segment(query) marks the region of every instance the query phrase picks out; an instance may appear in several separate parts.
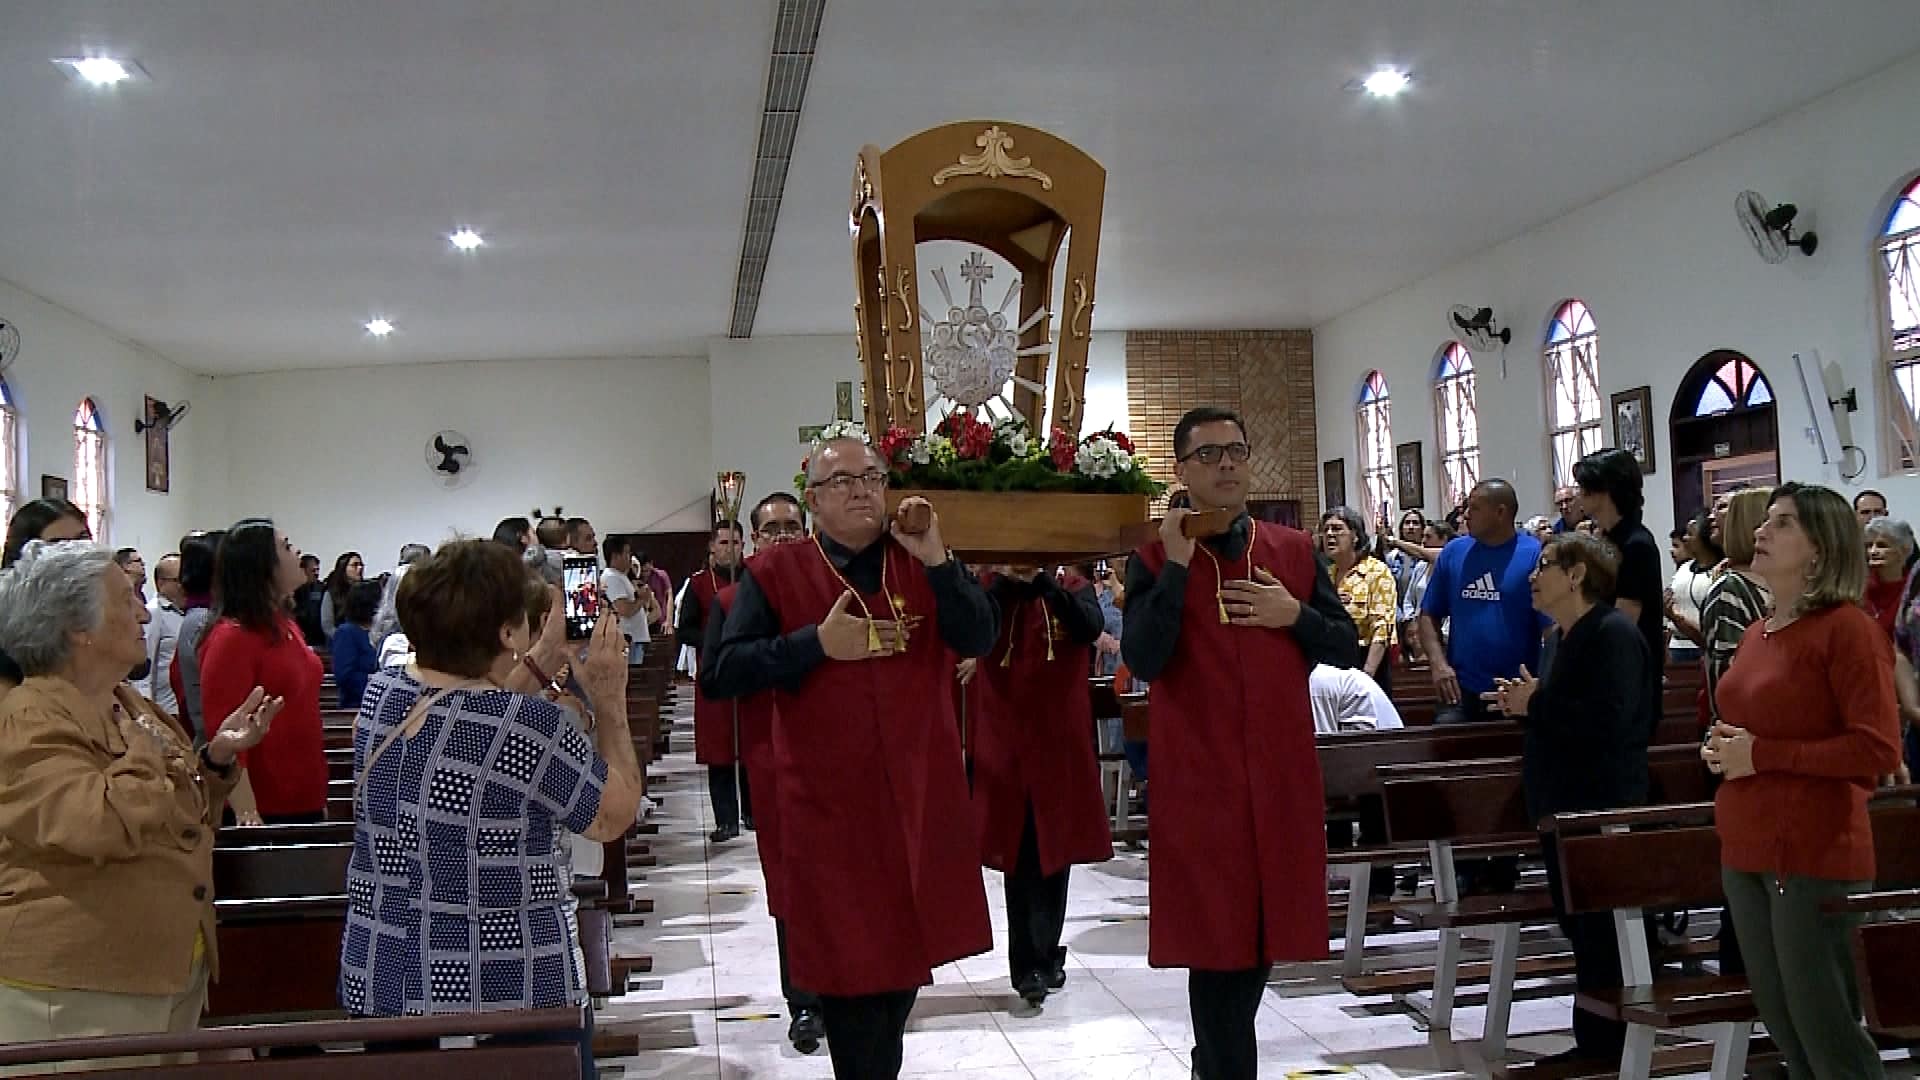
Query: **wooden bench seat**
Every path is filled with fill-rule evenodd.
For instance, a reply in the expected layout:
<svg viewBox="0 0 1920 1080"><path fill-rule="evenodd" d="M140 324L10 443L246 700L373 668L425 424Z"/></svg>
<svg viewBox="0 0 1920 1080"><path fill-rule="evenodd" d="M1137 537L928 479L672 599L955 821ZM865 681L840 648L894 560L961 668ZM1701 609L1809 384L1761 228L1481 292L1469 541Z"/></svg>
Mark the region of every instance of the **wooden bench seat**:
<svg viewBox="0 0 1920 1080"><path fill-rule="evenodd" d="M1546 921L1554 916L1552 897L1545 888L1527 888L1508 893L1469 896L1445 902L1435 901L1405 903L1396 906L1396 914L1416 929L1425 930L1487 926L1505 923Z"/></svg>

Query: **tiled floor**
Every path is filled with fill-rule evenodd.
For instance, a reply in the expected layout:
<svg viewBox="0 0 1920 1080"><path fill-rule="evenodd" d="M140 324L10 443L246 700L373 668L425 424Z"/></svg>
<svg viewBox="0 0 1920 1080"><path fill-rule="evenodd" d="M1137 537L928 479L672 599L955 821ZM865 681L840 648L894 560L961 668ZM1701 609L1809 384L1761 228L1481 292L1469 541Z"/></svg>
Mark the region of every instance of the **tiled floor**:
<svg viewBox="0 0 1920 1080"><path fill-rule="evenodd" d="M785 1040L788 1018L779 995L773 924L765 912L762 878L752 835L712 848L704 839L712 827L703 771L691 763L689 731L676 732L675 753L653 767L653 789L661 801L653 847L660 865L644 874L642 889L657 905L643 925L616 930L616 952L651 952L655 971L603 1010L601 1022L644 1034L640 1057L604 1062L605 1075L645 1078L831 1077L827 1053L801 1056ZM1122 853L1109 863L1074 869L1065 942L1069 948L1068 984L1036 1012L1019 1001L1009 987L1005 962L1005 916L1000 874L984 870L997 950L947 966L920 995L905 1041L905 1074L993 1080L1018 1077L1147 1080L1188 1077L1192 1034L1187 1014L1184 973L1146 967L1146 866L1144 855ZM1356 999L1325 965L1276 970L1258 1020L1263 1077L1341 1074L1371 1077L1488 1075L1478 1050L1482 1013L1478 994L1465 994L1451 1033L1430 1030L1411 1012L1387 998ZM1512 1057L1522 1059L1566 1049L1570 1001L1567 986L1523 987L1513 1017ZM1396 947L1417 951L1428 944L1411 935Z"/></svg>

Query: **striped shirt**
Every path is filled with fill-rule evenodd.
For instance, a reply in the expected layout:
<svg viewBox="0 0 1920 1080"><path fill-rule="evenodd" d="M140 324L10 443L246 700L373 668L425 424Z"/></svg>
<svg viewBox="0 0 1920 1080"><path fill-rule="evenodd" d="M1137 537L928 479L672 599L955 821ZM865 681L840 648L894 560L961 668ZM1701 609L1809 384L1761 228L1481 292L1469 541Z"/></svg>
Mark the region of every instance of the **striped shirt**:
<svg viewBox="0 0 1920 1080"><path fill-rule="evenodd" d="M370 766L370 758L428 689L402 669L389 669L370 678L354 730L354 773L359 780L339 988L341 1003L351 1014L381 1016L473 1012L576 1005L586 998L575 924L568 914L569 874L557 830L584 831L597 814L608 768L565 711L539 698L501 690L454 689L437 697L414 736L397 738Z"/></svg>

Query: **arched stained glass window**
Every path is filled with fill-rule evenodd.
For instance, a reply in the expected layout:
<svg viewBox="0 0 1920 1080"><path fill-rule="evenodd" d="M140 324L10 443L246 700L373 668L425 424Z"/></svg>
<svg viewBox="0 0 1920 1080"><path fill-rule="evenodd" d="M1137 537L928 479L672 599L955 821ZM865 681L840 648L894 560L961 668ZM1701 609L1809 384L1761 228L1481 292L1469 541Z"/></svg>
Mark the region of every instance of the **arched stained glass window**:
<svg viewBox="0 0 1920 1080"><path fill-rule="evenodd" d="M1583 302L1572 298L1561 305L1550 324L1544 354L1546 374L1547 414L1555 488L1572 484L1572 467L1580 458L1602 448L1602 410L1597 373L1597 331L1591 312Z"/></svg>
<svg viewBox="0 0 1920 1080"><path fill-rule="evenodd" d="M1749 361L1743 357L1726 360L1702 386L1693 409L1693 415L1702 417L1730 411L1737 407L1753 407L1772 403L1774 399L1766 377Z"/></svg>
<svg viewBox="0 0 1920 1080"><path fill-rule="evenodd" d="M92 398L81 400L74 416L74 477L70 492L71 501L84 513L94 540L105 543L108 539L107 434L98 408Z"/></svg>
<svg viewBox="0 0 1920 1080"><path fill-rule="evenodd" d="M1434 389L1435 411L1443 488L1443 506L1458 506L1478 481L1480 466L1475 372L1470 351L1457 342L1450 342L1441 349L1437 357Z"/></svg>
<svg viewBox="0 0 1920 1080"><path fill-rule="evenodd" d="M1366 506L1363 514L1369 518L1382 513L1391 513L1394 500L1394 469L1389 390L1385 377L1375 369L1363 379L1356 410L1362 493Z"/></svg>
<svg viewBox="0 0 1920 1080"><path fill-rule="evenodd" d="M1883 410L1890 425L1892 459L1903 469L1913 469L1920 458L1920 350L1920 177L1914 178L1892 204L1879 243L1880 262L1885 276L1885 311L1883 349L1885 368L1891 386L1890 405Z"/></svg>

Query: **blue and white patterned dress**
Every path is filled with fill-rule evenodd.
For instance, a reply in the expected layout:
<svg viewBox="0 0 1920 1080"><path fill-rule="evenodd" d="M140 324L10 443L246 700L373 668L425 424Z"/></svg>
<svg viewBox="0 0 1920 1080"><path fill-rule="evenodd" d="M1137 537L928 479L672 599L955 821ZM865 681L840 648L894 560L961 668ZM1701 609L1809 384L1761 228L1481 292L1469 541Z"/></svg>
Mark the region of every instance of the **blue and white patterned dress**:
<svg viewBox="0 0 1920 1080"><path fill-rule="evenodd" d="M572 1005L586 1000L565 861L556 851L556 827L583 832L597 814L608 770L578 728L556 705L533 696L492 689L451 689L432 703L417 734L395 739L366 773L367 760L428 689L401 669L389 669L370 678L354 730L354 766L362 785L356 803L354 848L347 878L348 910L341 957L340 1000L349 1013L378 1016L474 1012Z"/></svg>

